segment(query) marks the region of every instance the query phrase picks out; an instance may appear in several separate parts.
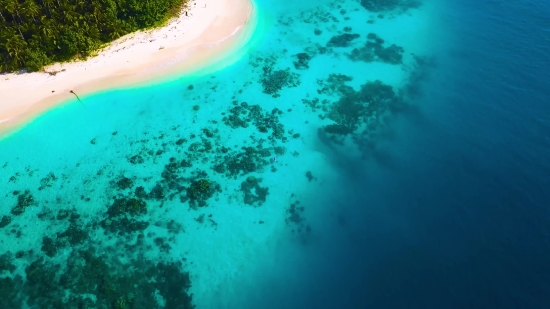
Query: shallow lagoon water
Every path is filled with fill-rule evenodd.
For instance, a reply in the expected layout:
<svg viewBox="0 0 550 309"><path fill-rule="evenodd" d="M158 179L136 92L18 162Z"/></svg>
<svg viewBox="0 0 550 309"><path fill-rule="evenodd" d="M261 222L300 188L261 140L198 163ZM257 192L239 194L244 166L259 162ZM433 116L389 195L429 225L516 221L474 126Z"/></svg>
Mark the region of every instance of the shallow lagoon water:
<svg viewBox="0 0 550 309"><path fill-rule="evenodd" d="M222 70L178 78L146 87L102 92L56 108L0 142L0 188L2 308L20 308L23 301L31 308L46 308L62 298L66 307L117 308L207 308L430 308L545 307L549 288L548 276L548 194L543 190L548 183L548 114L542 102L549 82L541 68L550 38L538 3L521 4L423 2L419 7L397 9L392 12L370 12L357 1L323 1L289 4L274 0L256 0L260 24L245 56Z"/></svg>

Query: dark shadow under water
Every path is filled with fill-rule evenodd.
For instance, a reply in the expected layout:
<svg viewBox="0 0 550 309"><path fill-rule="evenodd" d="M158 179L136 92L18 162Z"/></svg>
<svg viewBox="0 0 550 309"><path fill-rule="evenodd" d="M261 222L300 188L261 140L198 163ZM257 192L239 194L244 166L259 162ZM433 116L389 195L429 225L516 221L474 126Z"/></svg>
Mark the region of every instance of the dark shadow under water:
<svg viewBox="0 0 550 309"><path fill-rule="evenodd" d="M317 226L317 239L306 246L291 245L280 255L280 269L266 275L252 291L248 308L550 308L550 192L550 166L547 160L550 156L550 112L543 102L549 94L550 82L542 67L550 68L543 55L550 51L550 24L534 26L544 21L535 7L544 3L501 4L467 1L458 7L461 11L454 16L461 44L438 69L446 81L444 85L431 82L425 85L427 95L417 103L436 109L424 108L425 124L401 120L401 132L392 142L391 159L396 169L379 165L367 172L359 182L355 172L350 182L340 184L351 195L337 203L344 204L346 211L324 226ZM343 174L350 170L347 163L342 165ZM323 206L332 207L332 199Z"/></svg>

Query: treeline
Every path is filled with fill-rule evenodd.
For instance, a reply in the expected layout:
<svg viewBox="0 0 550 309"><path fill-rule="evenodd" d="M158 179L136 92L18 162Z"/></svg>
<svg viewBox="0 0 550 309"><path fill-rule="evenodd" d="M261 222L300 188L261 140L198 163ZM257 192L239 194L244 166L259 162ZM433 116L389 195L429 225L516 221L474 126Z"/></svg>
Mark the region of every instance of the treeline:
<svg viewBox="0 0 550 309"><path fill-rule="evenodd" d="M0 0L0 72L18 71L24 69L28 71L38 71L46 65L56 62L69 60L75 58L84 58L90 55L104 44L131 32L160 25L178 13L182 6L190 0Z"/></svg>

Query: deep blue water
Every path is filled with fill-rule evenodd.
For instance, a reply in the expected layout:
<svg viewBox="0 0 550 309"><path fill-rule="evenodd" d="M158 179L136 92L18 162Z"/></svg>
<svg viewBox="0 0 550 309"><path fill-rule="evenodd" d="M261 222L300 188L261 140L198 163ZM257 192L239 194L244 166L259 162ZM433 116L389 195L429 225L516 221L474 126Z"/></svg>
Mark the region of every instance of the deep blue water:
<svg viewBox="0 0 550 309"><path fill-rule="evenodd" d="M544 1L464 1L451 2L444 18L456 43L452 51L437 60L437 74L423 84L424 96L419 99L425 108L402 123L408 132L394 137L389 155L395 168L383 168L366 171L372 176L363 181L347 184L354 193L340 203L347 203L356 225L354 234L347 239L327 225L325 233L335 235L314 258L310 258L297 269L296 276L305 276L303 285L282 291L269 289L260 297L272 304L269 308L406 308L550 308L550 110L548 104L550 93L550 5Z"/></svg>

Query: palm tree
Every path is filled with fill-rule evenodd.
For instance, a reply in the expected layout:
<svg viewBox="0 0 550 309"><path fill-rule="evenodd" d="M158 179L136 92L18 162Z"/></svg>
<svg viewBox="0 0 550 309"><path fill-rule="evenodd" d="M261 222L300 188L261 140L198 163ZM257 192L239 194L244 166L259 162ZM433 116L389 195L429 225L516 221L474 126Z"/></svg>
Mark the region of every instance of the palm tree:
<svg viewBox="0 0 550 309"><path fill-rule="evenodd" d="M26 1L22 4L21 8L25 15L26 16L30 16L36 23L36 21L35 17L40 15L40 8L34 1L30 0L24 0Z"/></svg>
<svg viewBox="0 0 550 309"><path fill-rule="evenodd" d="M16 0L7 0L9 1L6 5L6 9L13 17L15 12L21 23L23 23L19 13L20 7L21 9L19 2ZM14 18L17 28L20 34L22 39L25 40L25 39L22 32L21 33L20 25L15 18Z"/></svg>
<svg viewBox="0 0 550 309"><path fill-rule="evenodd" d="M111 27L111 31L109 34L110 39L114 40L120 37L125 34L124 27L122 23L118 21L116 21Z"/></svg>
<svg viewBox="0 0 550 309"><path fill-rule="evenodd" d="M47 7L50 14L50 18L54 18L53 17L52 13L51 8L53 5L53 0L42 0L43 4Z"/></svg>
<svg viewBox="0 0 550 309"><path fill-rule="evenodd" d="M22 57L25 50L27 46L27 44L24 39L20 39L18 35L14 35L6 41L5 47L8 53L8 54L12 61L11 62L16 66L22 67L24 63Z"/></svg>
<svg viewBox="0 0 550 309"><path fill-rule="evenodd" d="M47 21L45 17L42 17L41 20L40 24L38 27L38 31L40 36L45 40L47 40L52 37L52 28L50 27L50 23Z"/></svg>

